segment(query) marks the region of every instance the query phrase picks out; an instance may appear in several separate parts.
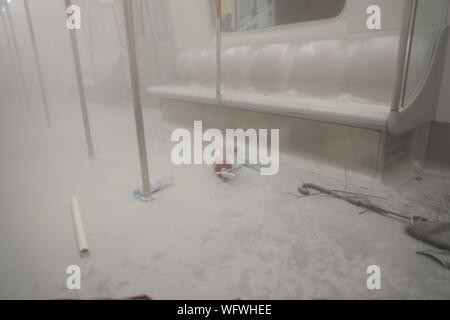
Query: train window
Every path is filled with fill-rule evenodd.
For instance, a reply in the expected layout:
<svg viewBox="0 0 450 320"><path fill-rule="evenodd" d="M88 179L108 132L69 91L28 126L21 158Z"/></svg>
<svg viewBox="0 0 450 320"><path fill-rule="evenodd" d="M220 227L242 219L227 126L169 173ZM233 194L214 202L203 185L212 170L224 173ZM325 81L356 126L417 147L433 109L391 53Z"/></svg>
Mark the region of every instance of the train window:
<svg viewBox="0 0 450 320"><path fill-rule="evenodd" d="M345 0L222 0L223 32L232 32L257 29L277 26L318 20L334 18L341 13L345 5Z"/></svg>

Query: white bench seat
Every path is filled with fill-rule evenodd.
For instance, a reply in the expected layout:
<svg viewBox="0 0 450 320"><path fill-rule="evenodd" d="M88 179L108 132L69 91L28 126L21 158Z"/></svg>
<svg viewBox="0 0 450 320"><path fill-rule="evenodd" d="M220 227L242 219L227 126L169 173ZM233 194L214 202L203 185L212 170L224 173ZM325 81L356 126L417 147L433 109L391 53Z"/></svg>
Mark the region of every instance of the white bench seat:
<svg viewBox="0 0 450 320"><path fill-rule="evenodd" d="M340 124L379 130L386 130L390 109L388 106L380 104L370 104L362 103L345 96L327 99L318 99L303 97L293 93L284 93L266 95L262 93L253 92L249 90L242 91L238 90L224 90L220 104L224 107L289 116L299 118ZM210 105L217 105L215 90L194 86L170 85L172 86L159 86L148 88L148 94L154 97L186 101Z"/></svg>
<svg viewBox="0 0 450 320"><path fill-rule="evenodd" d="M232 108L273 114L389 132L395 136L430 122L434 117L437 104L436 99L439 90L448 32L447 26L440 31L435 45L430 43L435 37L420 36L421 42L416 44L415 56L430 56L430 63L417 74L411 73L415 80L411 83L419 83L413 99L401 111L392 110L392 102L397 84L399 37L398 33L389 31L370 34L349 34L329 39L322 39L291 43L234 46L224 49L222 61L222 95L220 101L216 98L215 52L214 48L195 48L181 51L174 66L174 77L171 82L148 88L147 92L150 96ZM436 34L437 30L425 30L422 32Z"/></svg>

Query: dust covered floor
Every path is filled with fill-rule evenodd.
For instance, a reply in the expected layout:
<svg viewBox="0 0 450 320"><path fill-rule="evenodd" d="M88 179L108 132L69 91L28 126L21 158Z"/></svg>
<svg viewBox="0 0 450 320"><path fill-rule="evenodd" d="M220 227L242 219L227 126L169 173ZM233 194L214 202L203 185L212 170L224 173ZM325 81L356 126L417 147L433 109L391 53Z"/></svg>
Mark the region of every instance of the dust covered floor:
<svg viewBox="0 0 450 320"><path fill-rule="evenodd" d="M53 107L54 126L50 129L45 127L40 104L36 104L30 114L20 107L1 106L0 165L0 299L30 298L34 299L123 297L146 294L156 299L411 299L450 299L450 273L435 262L415 253L422 245L404 234L402 223L371 213L359 214L361 210L341 201L321 195L298 199L295 195L300 179L330 187L379 196L376 203L401 213L421 215L431 219L449 220L450 196L450 183L427 178L402 181L388 185L373 183L358 187L344 178L330 178L323 172L313 172L283 164L279 174L273 177L261 177L259 173L247 168L240 171L238 179L226 184L219 180L208 166L173 166L170 160L170 125L162 123L160 112L154 109L145 109L151 173L153 177L170 171L175 176L175 185L157 194L150 204L133 199L132 190L141 187L132 106L122 105L90 104L90 110L97 157L94 161L87 158L80 113L77 105L65 102ZM84 259L78 256L71 214L70 200L72 195L78 196L91 250L91 257ZM70 265L80 265L82 272L82 291L69 291L66 287L66 268ZM377 264L381 269L381 290L368 291L366 268Z"/></svg>

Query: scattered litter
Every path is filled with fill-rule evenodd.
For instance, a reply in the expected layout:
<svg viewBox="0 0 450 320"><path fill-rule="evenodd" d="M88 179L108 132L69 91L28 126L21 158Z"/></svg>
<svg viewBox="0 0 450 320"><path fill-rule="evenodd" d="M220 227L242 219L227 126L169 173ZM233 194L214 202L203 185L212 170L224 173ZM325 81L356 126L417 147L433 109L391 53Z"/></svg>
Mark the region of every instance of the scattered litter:
<svg viewBox="0 0 450 320"><path fill-rule="evenodd" d="M406 229L407 233L412 237L416 239L427 243L437 248L446 250L450 250L450 223L444 222L433 223L429 222L423 222L408 226Z"/></svg>
<svg viewBox="0 0 450 320"><path fill-rule="evenodd" d="M237 152L237 147L233 150L216 151L216 159L214 165L214 171L216 175L225 180L231 180L237 178L237 171L243 167L230 164L235 161L229 161L229 159L234 159Z"/></svg>
<svg viewBox="0 0 450 320"><path fill-rule="evenodd" d="M417 253L431 258L439 262L446 268L450 269L450 223L444 222L430 222L426 219L419 216L413 216L411 217L387 210L371 203L369 198L382 199L381 198L365 194L361 194L345 191L328 189L312 183L303 183L298 188L299 193L306 197L320 194L324 194L335 198L343 200L360 208L364 209L360 214L367 212L372 212L409 223L406 229L407 234L416 239L423 242L446 251L422 250ZM316 190L318 193L311 194L310 190Z"/></svg>
<svg viewBox="0 0 450 320"><path fill-rule="evenodd" d="M171 186L174 184L174 179L173 175L169 174L167 174L155 179L151 179L151 192L154 193L158 192ZM141 189L137 189L132 192L134 197L139 197L143 194Z"/></svg>
<svg viewBox="0 0 450 320"><path fill-rule="evenodd" d="M298 191L305 196L311 196L310 189L317 191L321 194L323 194L339 199L343 200L351 204L364 209L363 213L367 211L372 212L379 214L383 216L387 216L398 220L415 223L423 221L427 221L427 219L417 216L411 217L387 210L371 203L370 198L382 199L382 198L339 190L333 190L325 188L315 184L309 183L304 183L298 187Z"/></svg>
<svg viewBox="0 0 450 320"><path fill-rule="evenodd" d="M214 170L217 176L218 176L225 180L232 180L238 177L238 171L243 168L247 168L255 171L260 172L262 167L260 164L253 164L245 159L238 157L238 147L236 147L232 150L226 150L217 153L216 160L214 164ZM234 161L229 161L229 159L236 159L239 165L233 165Z"/></svg>
<svg viewBox="0 0 450 320"><path fill-rule="evenodd" d="M83 257L87 257L90 253L85 233L83 224L79 207L79 203L77 197L73 195L72 200L72 212L76 235L79 252L80 256Z"/></svg>
<svg viewBox="0 0 450 320"><path fill-rule="evenodd" d="M214 164L214 170L216 173L224 171L228 171L232 169L233 167L233 165L229 163L227 153L225 152L223 153L219 153L216 158L216 160Z"/></svg>
<svg viewBox="0 0 450 320"><path fill-rule="evenodd" d="M237 178L237 171L243 167L240 166L235 166L228 169L223 168L219 171L216 171L216 175L220 177L225 180L231 180Z"/></svg>
<svg viewBox="0 0 450 320"><path fill-rule="evenodd" d="M151 187L152 193L155 193L160 191L173 185L174 183L174 179L173 175L169 174L167 174L155 179L151 179Z"/></svg>
<svg viewBox="0 0 450 320"><path fill-rule="evenodd" d="M417 252L418 254L426 256L435 260L440 263L441 263L444 268L450 269L450 252L446 251L442 251L424 250L426 251L421 251Z"/></svg>

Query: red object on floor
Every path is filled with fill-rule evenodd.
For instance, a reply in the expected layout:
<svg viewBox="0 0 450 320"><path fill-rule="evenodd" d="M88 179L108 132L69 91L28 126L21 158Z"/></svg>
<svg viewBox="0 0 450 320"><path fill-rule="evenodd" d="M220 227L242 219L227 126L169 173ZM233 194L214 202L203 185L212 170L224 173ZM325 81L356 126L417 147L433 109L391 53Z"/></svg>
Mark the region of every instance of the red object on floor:
<svg viewBox="0 0 450 320"><path fill-rule="evenodd" d="M216 162L214 166L214 169L216 173L220 172L224 170L229 170L233 168L233 166L227 162L226 154L225 153L223 154L218 156L218 160L217 159ZM221 159L222 157L222 161L219 161L220 158Z"/></svg>

